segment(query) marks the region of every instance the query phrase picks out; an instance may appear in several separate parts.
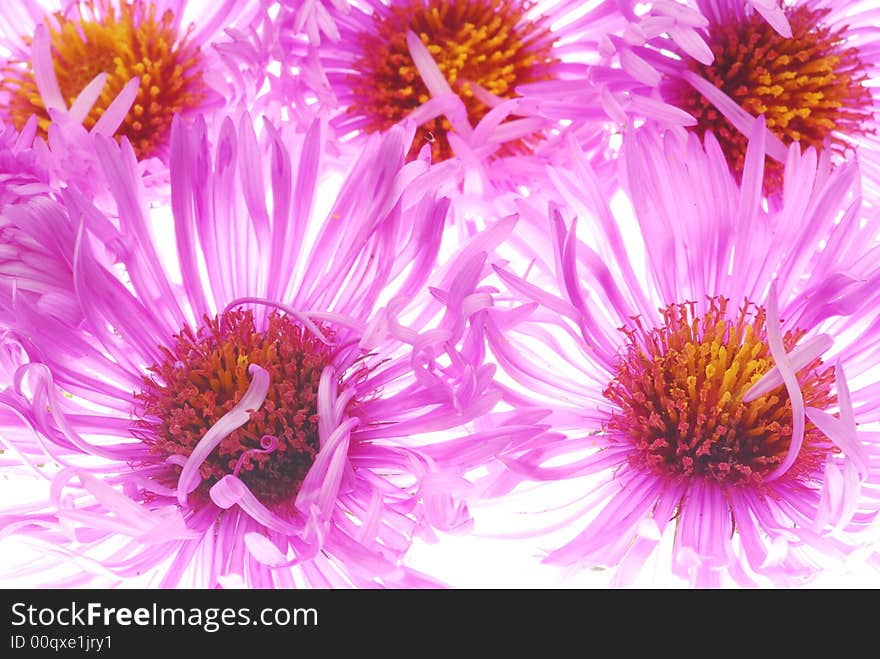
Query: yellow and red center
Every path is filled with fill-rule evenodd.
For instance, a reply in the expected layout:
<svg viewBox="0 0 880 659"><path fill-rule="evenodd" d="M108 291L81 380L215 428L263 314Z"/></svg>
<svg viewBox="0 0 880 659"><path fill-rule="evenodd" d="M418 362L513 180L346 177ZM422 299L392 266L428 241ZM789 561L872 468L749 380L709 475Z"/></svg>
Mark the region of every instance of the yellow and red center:
<svg viewBox="0 0 880 659"><path fill-rule="evenodd" d="M189 456L207 431L242 399L252 381L247 368L254 363L269 373L270 385L263 405L250 412L250 421L227 436L200 467L201 484L196 494L206 495L212 485L228 474L235 474L265 503L280 503L293 500L319 449L317 395L321 372L333 359L333 349L300 324L283 315L272 312L265 321L266 330L258 330L253 312L249 310L231 310L209 320L196 332L188 327L176 336L172 348L163 348L166 360L150 369L152 376L144 378L144 388L136 397L140 405L138 434L159 457ZM329 328L321 328L327 337L333 335Z"/></svg>
<svg viewBox="0 0 880 659"><path fill-rule="evenodd" d="M614 378L603 394L615 407L606 428L612 435L633 445L632 463L637 466L668 477L700 477L729 486L760 486L765 476L786 459L792 436L792 405L786 389L782 385L763 396L745 403L743 397L774 365L766 340L766 310L748 303L730 318L726 298L713 298L705 315L697 316L694 303L672 304L663 310L664 326L648 330L637 323L636 329L625 329L628 339ZM831 391L834 372L818 358L799 371L798 380L806 405L824 409L837 403ZM807 478L816 473L835 449L817 427L807 421L802 447L787 477ZM788 332L784 338L785 349L790 352L804 332Z"/></svg>
<svg viewBox="0 0 880 659"><path fill-rule="evenodd" d="M134 77L141 79L137 97L116 134L128 138L139 158L157 155L157 151L167 143L173 114L199 106L204 98L206 89L201 74L202 60L198 48L188 43L185 35L179 35L171 9L158 16L155 7L144 0L113 2L109 0L85 0L77 7L79 15L73 18L57 13L45 20L50 34L54 70L62 96L69 107L88 83L101 73L109 75L100 96L83 122L86 129L91 129L127 83ZM32 115L37 114L40 132L46 136L50 119L28 62L6 67L0 85L10 92L9 112L14 125L20 130Z"/></svg>
<svg viewBox="0 0 880 659"><path fill-rule="evenodd" d="M720 89L753 116L764 115L769 129L787 145L795 142L821 150L828 138L833 148L844 152L848 146L847 139L866 134L865 121L871 117L872 95L863 84L868 78L859 50L847 45L846 28L833 29L822 23L831 9L811 7L807 2L785 9L792 29L792 38L783 38L756 12L741 20L712 24L709 31L714 60L709 66L689 59L690 69ZM709 130L718 138L733 170L738 174L742 172L748 140L705 98L683 81L672 86L670 91L671 101L694 116L698 121L697 130L702 137ZM766 191L771 192L781 189L782 165L768 159L765 177Z"/></svg>
<svg viewBox="0 0 880 659"><path fill-rule="evenodd" d="M387 129L429 100L430 94L419 74L407 46L406 33L411 30L421 39L449 84L462 100L467 110L469 120L473 126L491 109L474 94L475 84L499 98L514 98L517 85L548 79L553 60L552 55L553 38L542 21L534 22L525 18L533 3L522 0L408 0L376 11L373 29L361 35L358 44L359 56L353 67L357 74L349 76L354 97L348 113L363 119L366 132L377 132ZM453 127L443 116L421 125L410 154L414 155L426 142L431 144L432 157L437 162L453 155L446 135Z"/></svg>

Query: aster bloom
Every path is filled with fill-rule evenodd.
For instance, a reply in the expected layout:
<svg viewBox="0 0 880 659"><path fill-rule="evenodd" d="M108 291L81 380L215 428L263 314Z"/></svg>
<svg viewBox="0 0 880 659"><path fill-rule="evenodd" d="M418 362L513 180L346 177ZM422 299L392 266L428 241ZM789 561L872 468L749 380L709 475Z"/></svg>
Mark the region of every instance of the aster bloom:
<svg viewBox="0 0 880 659"><path fill-rule="evenodd" d="M864 155L862 168L874 190L878 180L874 156L880 147L876 137L878 97L877 88L866 83L878 75L875 52L880 34L876 29L877 8L856 2L842 3L807 1L786 6L785 14L791 27L791 37L778 34L756 14L723 5L707 14L709 40L715 59L710 65L687 60L660 89L669 102L695 116L698 135L711 130L718 138L735 173L742 171L752 118L762 114L773 137L771 154L776 158L766 167L767 188L778 192L785 151L778 142L786 146L794 142L831 152L831 159L837 163L860 149Z"/></svg>
<svg viewBox="0 0 880 659"><path fill-rule="evenodd" d="M447 201L410 188L423 163L402 164L409 137L399 128L367 144L323 223L310 223L321 173L321 129L318 123L304 136L285 135L267 123L260 139L247 116L237 125L225 121L216 150L207 147L205 122L174 122L171 141L172 217L149 218L132 146L98 136L98 153L121 214L118 230L88 200L74 193L39 213L67 218L71 235L59 234L72 270L74 301L83 316L76 324L35 310L30 295L16 299L7 335L25 347L29 361L15 371L13 386L2 395L4 462L12 455L48 486L48 498L5 508L2 517L4 542L23 541L36 556L17 576L55 578L54 585L113 584L148 574L158 586L425 586L436 582L404 566L402 557L416 533L467 528L467 512L451 496L461 481L454 472L441 471L419 446L444 430L472 436L458 426L491 409L501 396L492 386L493 367L478 363L479 353L459 346L466 336L455 285L459 270L479 256L480 242L449 262L436 284L449 293L442 303L423 289L435 263ZM175 259L162 261L154 231L163 228L173 239ZM119 263L106 265L99 252L115 253ZM440 326L427 324L440 314Z"/></svg>
<svg viewBox="0 0 880 659"><path fill-rule="evenodd" d="M4 118L20 130L33 115L37 115L39 135L50 139L52 122L65 124L54 139L73 141L76 126L95 134L126 136L139 159L164 158L167 154L172 117L176 114L190 115L224 107L240 94L224 72L223 59L211 46L234 21L248 22L259 8L256 0L227 0L202 6L194 16L196 5L178 0L78 0L61 3L53 0L30 0L4 4L0 10L0 32L10 55L0 63L0 97Z"/></svg>
<svg viewBox="0 0 880 659"><path fill-rule="evenodd" d="M273 93L294 107L294 113L328 116L330 127L342 152L358 146L366 135L384 132L405 118L419 126L409 157L428 153L450 180L455 180L464 191L485 196L540 177L545 159L557 151L552 143L562 127L557 121L536 115L525 117L517 91L518 86L541 80L553 80L575 65L565 60L566 46L577 38L597 40L607 15L623 26L625 21L609 9L583 15L581 2L528 2L520 0L367 0L339 10L331 3L325 3L322 10L335 27L333 38L310 37L305 30L301 13L282 9L276 21L282 72ZM582 142L603 150L605 137L599 126L580 126L577 133Z"/></svg>
<svg viewBox="0 0 880 659"><path fill-rule="evenodd" d="M534 307L534 316L513 326L486 321L489 346L514 382L506 397L512 404L547 407L554 434L500 456L508 471L504 490L520 479L546 481L584 477L584 493L569 505L571 534L544 559L550 564L616 567L615 584L633 584L648 558L672 549L672 573L698 586L804 583L830 560L858 554L860 534L874 522L878 500L877 364L880 360L878 325L878 237L880 217L863 217L855 163L822 172L816 152L790 147L784 178L784 202L778 212L761 205L765 130L759 121L748 147L741 185L730 174L726 157L710 132L703 147L693 133L684 139L648 127L625 137L623 164L639 230L625 243L615 216L599 197L589 195L596 187L585 161L576 171L556 171L557 190L593 233L585 234L557 208L551 212L549 245L533 241L532 263L523 277L515 263L497 270L511 299L526 302L510 310L520 315ZM645 253L644 272L635 255Z"/></svg>
<svg viewBox="0 0 880 659"><path fill-rule="evenodd" d="M648 118L666 125L690 126L699 136L712 131L722 147L734 172L741 175L748 141L756 117L764 115L768 131L767 142L766 191L771 197L779 193L787 146L797 141L802 148L813 147L835 163L861 152L868 189L875 192L880 178L876 163L878 88L869 82L877 77L877 9L872 3L800 0L780 8L774 3L747 3L731 0L722 2L698 2L687 5L665 2L654 3L646 16L636 17L625 31L608 36L604 63L591 71L589 78L607 101L602 105L614 120L625 123L635 118ZM584 102L583 93L573 86L556 95L556 105L576 116ZM540 94L543 88L539 85L523 91L528 98ZM631 96L641 99L640 103L624 105L618 99Z"/></svg>

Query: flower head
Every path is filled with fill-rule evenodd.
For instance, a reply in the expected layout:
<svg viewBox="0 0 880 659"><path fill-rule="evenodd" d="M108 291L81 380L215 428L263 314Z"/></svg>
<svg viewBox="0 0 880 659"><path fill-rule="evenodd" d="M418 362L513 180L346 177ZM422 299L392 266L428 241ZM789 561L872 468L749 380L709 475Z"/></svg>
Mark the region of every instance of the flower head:
<svg viewBox="0 0 880 659"><path fill-rule="evenodd" d="M368 135L381 133L405 119L419 126L409 157L430 156L433 162L446 165L447 176L471 190L478 188L487 196L494 190L506 190L541 175L543 164L556 150L548 146L565 127L553 118L524 115L518 88L541 80L554 81L570 67L580 65L564 61L565 45L578 37L599 39L600 29L595 22L608 14L604 9L581 17L577 3L529 2L521 0L372 0L347 7L344 13L325 5L327 16L334 18L338 38L316 41L304 33L298 14L282 11L276 22L283 60L274 93L299 111L325 115L342 152ZM600 132L580 125L570 132L588 141Z"/></svg>
<svg viewBox="0 0 880 659"><path fill-rule="evenodd" d="M787 146L796 142L803 148L811 146L838 163L860 149L875 152L877 89L868 82L877 75L871 54L877 39L869 27L874 14L856 2L833 3L820 0L802 0L780 8L757 2L745 8L743 2L697 3L699 7L656 1L643 16L632 15L628 29L609 36L604 62L592 69L584 92L573 88L555 99L558 113L577 116L589 93L595 95L613 120L625 122L647 118L665 125L689 126L700 136L712 131L727 155L732 171L741 176L748 140L756 117L764 115L768 131L764 189L771 197L780 193ZM537 84L523 93L541 103L542 84ZM874 167L869 163L864 169L872 185L876 185Z"/></svg>
<svg viewBox="0 0 880 659"><path fill-rule="evenodd" d="M698 121L694 129L701 135L710 130L718 139L734 171L742 173L748 138L737 125L740 119L729 119L724 95L752 117L764 115L768 130L785 145L797 142L804 148L811 146L819 151L827 147L841 155L874 133L876 101L872 89L865 84L874 71L865 54L867 45L854 29L848 14L836 14L830 6L814 3L799 3L784 10L792 31L788 37L779 34L759 15L718 12L710 18L707 40L715 58L710 65L689 59L680 79L671 80L662 92L669 102L691 114ZM780 188L783 163L770 160L765 173L768 188L775 193ZM708 89L706 81L722 93Z"/></svg>
<svg viewBox="0 0 880 659"><path fill-rule="evenodd" d="M0 90L6 119L21 130L31 116L38 116L38 134L47 139L53 122L77 123L92 133L127 137L139 159L166 157L173 115L205 114L235 96L231 83L221 75L222 61L210 47L233 12L241 12L240 21L246 21L253 12L250 0L226 0L205 11L190 24L183 21L188 4L179 0L83 0L60 6L50 0L31 3L24 9L9 6L0 9L5 45L12 54L0 65Z"/></svg>
<svg viewBox="0 0 880 659"><path fill-rule="evenodd" d="M524 19L529 6L520 3L491 0L429 4L416 1L379 8L372 15L373 29L358 34L359 54L352 67L359 73L351 76L351 101L346 110L348 117L361 123L365 132L378 132L390 128L429 100L433 92L456 89L471 125L476 125L492 108L484 100L510 98L518 85L549 77L554 61L551 56L553 41L549 29L543 21L534 22ZM421 125L411 151L412 156L428 143L434 161L445 160L453 154L447 135L453 127L446 117L437 117ZM423 80L417 63L420 59L428 68L432 59L443 78ZM420 44L414 41L409 33L416 35Z"/></svg>
<svg viewBox="0 0 880 659"><path fill-rule="evenodd" d="M406 185L424 164L402 165L408 142L402 128L368 144L323 223L311 224L321 166L321 128L317 123L305 136L286 135L267 123L260 138L247 116L236 125L225 121L216 150L209 149L202 120L190 128L176 119L171 136L172 216L150 218L131 145L99 136L97 150L121 215L118 229L82 196L70 195L33 211L67 221L69 233L60 235L61 256L71 263L72 301L82 314L75 322L35 313L29 296L16 302L8 336L26 346L28 361L15 371L13 386L2 395L4 443L42 479L52 484L49 498L26 509L7 509L5 519L43 553L34 564L54 565L53 556L87 568L88 575L67 573L63 583L115 583L146 574L158 585L347 586L416 586L436 583L403 565L402 558L415 534L467 526L467 511L454 501L456 473L441 471L420 444L430 445L431 433L455 429L496 404L491 368L461 346L465 328L445 313L449 327L433 330L427 323L443 309L433 297L419 295L433 270L446 203ZM155 234L164 224L176 247L176 259L163 261ZM443 276L454 279L461 262L453 260ZM117 263L98 257L108 251Z"/></svg>
<svg viewBox="0 0 880 659"><path fill-rule="evenodd" d="M708 133L704 149L695 136L682 139L646 128L627 136L624 145L625 176L639 231L625 244L610 209L581 191L593 189L587 168L554 176L560 195L596 230L587 238L555 208L550 217L551 243L545 251L535 248L528 276L515 275L513 266L497 269L513 298L537 305L534 318L486 326L489 345L507 372L529 392L511 388L510 399L550 409L554 434L509 452L500 458L512 474L527 479L599 478L599 482L574 504L584 528L545 558L550 563L617 567L616 583L632 583L645 561L667 540L672 546L673 572L697 585L714 586L727 582L793 584L810 578L827 557L847 555L876 515L874 421L877 407L869 383L880 345L876 334L878 226L875 219L863 221L855 166L843 165L830 174L817 171L817 153L790 148L784 179L785 202L778 212L761 205L764 127L759 120L748 148L741 186L735 182L716 140ZM645 270L634 256L643 249Z"/></svg>

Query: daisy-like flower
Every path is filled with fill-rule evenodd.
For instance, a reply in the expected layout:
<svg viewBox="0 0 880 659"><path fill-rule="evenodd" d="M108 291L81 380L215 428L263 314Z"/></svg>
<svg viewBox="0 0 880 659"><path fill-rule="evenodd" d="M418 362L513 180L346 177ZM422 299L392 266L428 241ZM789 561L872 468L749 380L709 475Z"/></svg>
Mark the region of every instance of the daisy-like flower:
<svg viewBox="0 0 880 659"><path fill-rule="evenodd" d="M325 3L320 11L333 38L317 38L304 33L302 12L283 8L277 19L281 72L273 91L298 113L329 115L329 125L341 149L356 148L367 135L384 132L405 118L419 126L409 157L428 151L434 163L444 163L446 176L458 182L468 192L510 188L541 174L545 156L556 152L547 143L564 127L557 121L536 115L524 117L517 87L541 80L555 80L569 68L583 65L566 60L566 46L578 39L595 42L603 30L626 25L625 19L607 7L584 13L582 3L508 0L366 0L338 10L334 3ZM598 128L578 127L583 143L593 141L601 151L603 134Z"/></svg>
<svg viewBox="0 0 880 659"><path fill-rule="evenodd" d="M132 146L100 135L97 150L120 211L119 229L74 190L62 202L32 209L35 214L67 219L69 232L57 234L72 273L73 301L83 316L75 323L36 310L29 295L15 299L8 336L24 346L29 357L2 398L4 462L14 456L47 484L48 498L2 511L4 542L24 541L37 556L17 576L55 577L55 585L113 584L147 575L156 586L425 586L436 582L404 566L402 557L416 533L467 528L467 511L451 497L460 482L418 447L438 433L455 429L491 409L501 396L492 386L493 367L479 363L481 352L469 350L455 281L486 244L484 240L451 260L435 281L442 304L424 288L437 258L447 201L412 189L408 184L425 165L403 161L409 142L401 127L367 144L323 223L310 223L321 178L321 127L316 123L306 136L285 136L267 123L261 139L246 116L237 126L225 121L216 150L207 146L205 122L174 122L171 140L172 218L149 218ZM163 228L176 258L163 260L153 231ZM107 266L103 251L117 255L118 263Z"/></svg>
<svg viewBox="0 0 880 659"><path fill-rule="evenodd" d="M616 584L631 584L648 558L671 547L673 573L700 586L804 583L828 560L852 554L874 519L878 502L877 366L880 361L878 240L880 217L862 218L857 168L853 162L823 173L815 150L789 149L780 211L769 211L762 201L765 131L759 120L748 148L741 185L736 183L717 141L708 133L704 149L695 135L663 137L650 127L626 136L622 158L639 229L626 241L614 215L599 196L585 162L574 172L557 171L553 180L581 223L594 221L595 245L556 209L551 212L547 250L536 240L531 268L521 277L515 265L497 270L512 297L536 305L535 315L516 326L502 326L487 315L488 344L515 382L508 394L511 403L547 406L555 435L501 456L512 477L539 481L586 477L584 494L571 504L572 520L584 520L545 561L561 565L616 566ZM644 247L645 268L634 258Z"/></svg>
<svg viewBox="0 0 880 659"><path fill-rule="evenodd" d="M837 162L861 148L865 154L862 166L875 191L880 177L872 156L880 152L876 111L880 104L880 90L867 82L878 76L877 59L872 55L880 42L876 28L877 9L858 2L843 3L808 0L786 6L784 11L792 30L789 37L776 33L762 16L723 4L708 13L707 40L715 57L709 65L685 57L683 65L674 65L668 83L661 85L661 93L668 102L687 111L698 121L694 129L700 136L710 131L717 137L734 172L742 173L749 132L755 117L763 114L773 139L773 161L765 169L768 191L779 192L786 146L797 141L802 148L829 149Z"/></svg>
<svg viewBox="0 0 880 659"><path fill-rule="evenodd" d="M206 113L212 108L223 107L237 93L223 72L223 61L211 46L234 21L247 22L259 8L256 0L229 0L201 6L179 0L25 0L0 6L0 33L9 55L0 65L0 104L5 119L21 130L32 115L37 115L39 132L45 138L53 121L63 120L96 134L126 136L139 159L167 156L172 117L176 114Z"/></svg>
<svg viewBox="0 0 880 659"><path fill-rule="evenodd" d="M787 145L795 143L824 152L835 163L846 159L858 150L865 154L862 166L870 191L877 191L880 179L876 155L880 150L877 132L878 87L869 82L878 77L876 11L874 3L801 0L778 7L776 2L698 1L689 5L656 1L646 15L634 18L628 29L607 39L605 63L592 70L589 77L609 101L603 105L613 119L622 122L641 117L689 126L701 137L710 131L718 140L734 173L742 174L747 145L756 117L764 115L769 134L767 138L766 192L773 197L780 192ZM554 97L557 114L579 114L585 95L573 86ZM641 98L641 103L624 106L612 100L626 95ZM523 91L529 97L542 93L541 85ZM652 100L662 111L646 108Z"/></svg>

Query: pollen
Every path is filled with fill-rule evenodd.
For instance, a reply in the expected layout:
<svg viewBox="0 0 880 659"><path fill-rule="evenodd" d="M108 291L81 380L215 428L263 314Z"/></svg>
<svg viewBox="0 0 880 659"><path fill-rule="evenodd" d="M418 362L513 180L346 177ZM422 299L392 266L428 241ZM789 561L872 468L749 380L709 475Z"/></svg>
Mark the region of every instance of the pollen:
<svg viewBox="0 0 880 659"><path fill-rule="evenodd" d="M698 477L732 487L745 486L760 487L764 477L786 459L792 436L792 406L784 385L754 400L744 403L743 397L774 365L766 339L766 310L746 302L742 308L728 316L729 302L724 298L713 298L705 315L697 316L694 303L674 304L662 310L664 323L660 328L644 329L637 320L635 328L623 329L629 339L618 363L616 375L603 394L615 407L605 430L634 447L631 461L639 467L671 478ZM830 389L834 379L833 369L825 366L818 357L797 374L806 405L824 409L837 403ZM796 461L785 477L810 477L835 449L815 426L807 422L803 444ZM798 330L784 335L785 349L790 352L804 333Z"/></svg>
<svg viewBox="0 0 880 659"><path fill-rule="evenodd" d="M195 494L205 496L212 485L228 474L236 474L262 502L269 504L281 504L294 498L319 449L317 395L321 374L333 357L333 349L300 324L274 312L265 320L266 330L258 330L254 313L249 310L231 310L205 322L197 331L188 327L175 337L172 347L162 347L166 360L150 368L150 376L144 378L144 388L136 396L139 406L138 434L155 455L165 458L176 456L188 457L207 431L239 402L252 382L247 367L256 363L270 374L270 386L265 400L258 410L251 411L249 422L228 435L200 467L201 484ZM321 328L325 336L334 336L330 328Z"/></svg>
<svg viewBox="0 0 880 659"><path fill-rule="evenodd" d="M188 34L179 32L171 9L158 14L155 6L143 0L115 2L111 0L85 0L76 6L77 14L56 13L45 20L51 37L51 48L54 70L62 96L69 108L83 89L101 72L109 75L99 97L83 122L85 129L91 129L127 83L136 76L141 81L135 100L117 132L117 136L126 136L139 158L155 156L167 142L173 115L198 106L204 100L205 88L202 78L202 60L198 48L187 42ZM29 62L12 63L1 72L0 87L10 92L9 112L13 124L20 130L32 115L37 114L39 129L45 138L50 122L50 117L38 90Z"/></svg>
<svg viewBox="0 0 880 659"><path fill-rule="evenodd" d="M824 149L827 139L833 149L843 153L854 138L867 133L865 123L871 116L872 97L865 83L868 77L858 49L847 45L846 28L832 29L823 23L831 8L814 8L807 2L785 9L793 32L791 39L782 37L760 16L754 13L740 20L714 24L709 27L714 62L707 66L695 61L690 62L690 69L723 91L753 116L764 115L768 128L787 145L797 141L804 148ZM748 140L706 99L684 82L674 85L672 101L698 119L697 129L701 136L710 131L718 138L735 173L742 173ZM772 193L782 187L782 164L767 159L765 190Z"/></svg>
<svg viewBox="0 0 880 659"><path fill-rule="evenodd" d="M374 29L361 35L358 45L359 55L350 79L354 99L347 113L362 120L366 132L378 132L389 128L430 99L430 93L421 78L407 47L406 33L411 30L420 38L452 89L462 99L471 125L475 125L491 108L482 101L487 98L482 92L501 99L514 98L517 85L548 79L551 65L555 62L551 55L553 40L549 30L541 20L530 21L526 16L533 4L520 0L409 0L378 11L374 15ZM442 116L422 124L409 154L415 156L425 143L429 143L434 161L447 159L453 154L447 136L453 128L447 118Z"/></svg>

